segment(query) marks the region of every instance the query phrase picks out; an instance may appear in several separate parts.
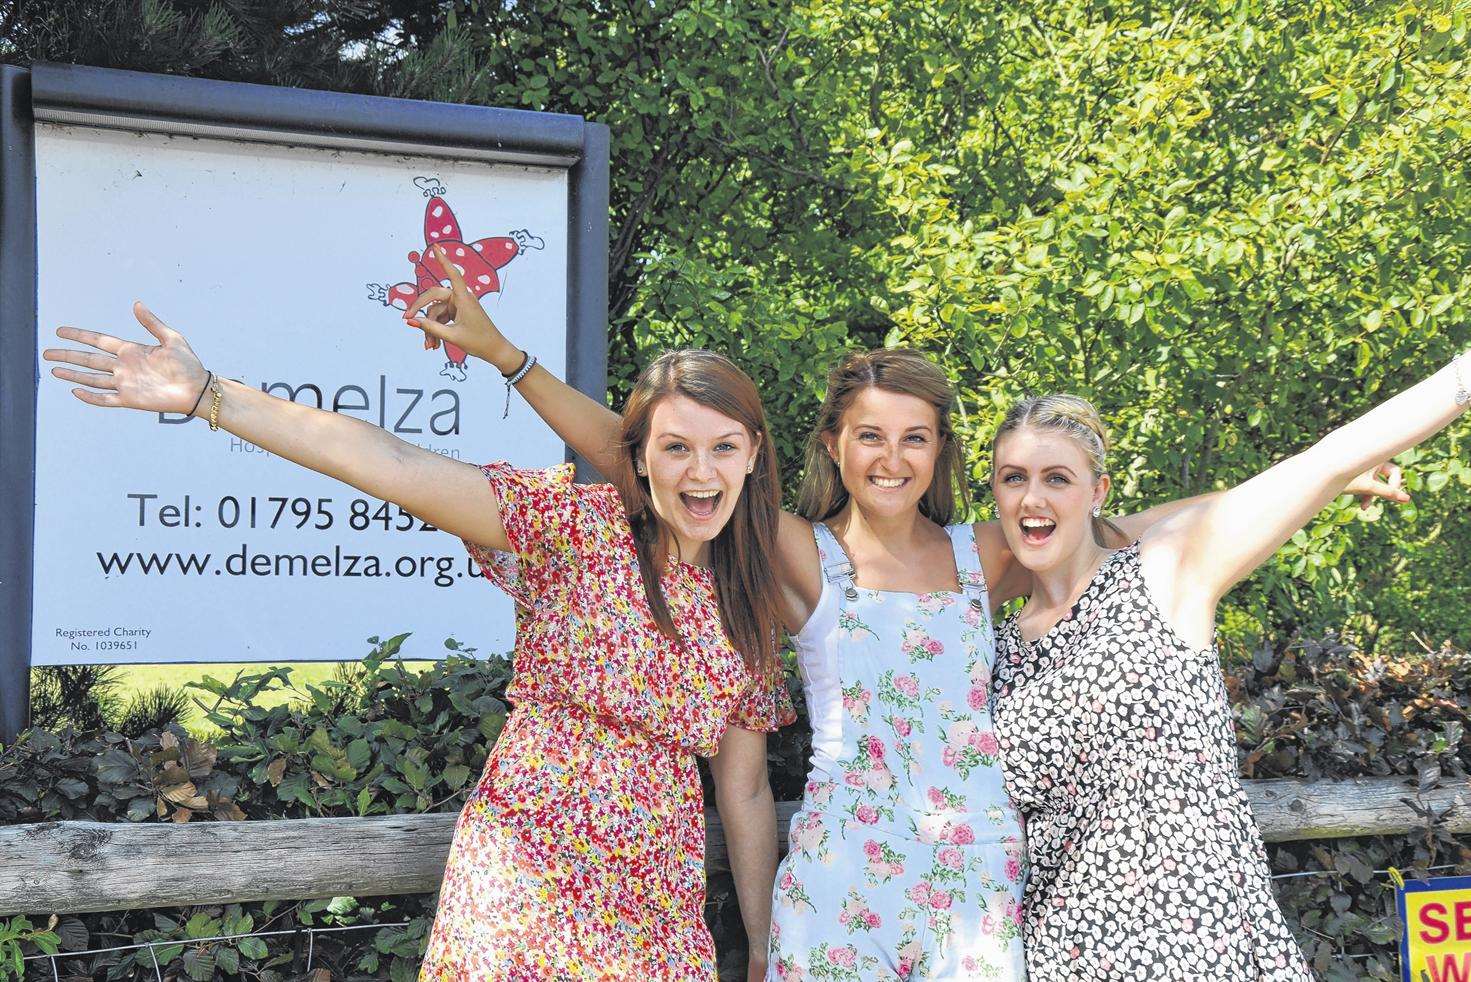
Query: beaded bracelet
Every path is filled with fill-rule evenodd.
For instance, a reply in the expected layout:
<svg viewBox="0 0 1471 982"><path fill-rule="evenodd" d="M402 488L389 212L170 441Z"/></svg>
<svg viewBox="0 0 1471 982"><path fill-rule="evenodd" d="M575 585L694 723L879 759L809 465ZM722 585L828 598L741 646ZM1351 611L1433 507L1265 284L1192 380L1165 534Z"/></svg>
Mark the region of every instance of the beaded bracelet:
<svg viewBox="0 0 1471 982"><path fill-rule="evenodd" d="M218 418L221 406L223 391L218 379L212 379L212 402L208 417L210 430L216 432L219 428Z"/></svg>
<svg viewBox="0 0 1471 982"><path fill-rule="evenodd" d="M504 376L506 387L506 397L505 408L503 412L503 419L508 418L512 387L525 378L537 363L537 357L523 351L523 361L520 367L513 372Z"/></svg>

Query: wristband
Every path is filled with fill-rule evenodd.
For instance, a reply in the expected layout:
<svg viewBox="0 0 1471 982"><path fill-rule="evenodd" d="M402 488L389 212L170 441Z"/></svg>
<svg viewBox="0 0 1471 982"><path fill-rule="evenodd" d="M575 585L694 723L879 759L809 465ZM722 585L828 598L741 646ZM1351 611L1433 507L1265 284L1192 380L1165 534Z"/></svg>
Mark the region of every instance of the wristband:
<svg viewBox="0 0 1471 982"><path fill-rule="evenodd" d="M508 418L512 387L525 378L537 363L537 357L523 351L524 358L519 368L509 375L504 375L506 387L506 397L505 408L503 412L503 419Z"/></svg>
<svg viewBox="0 0 1471 982"><path fill-rule="evenodd" d="M192 417L202 401L205 392L208 391L210 384L213 379L213 373L208 371L206 381L190 411L186 415Z"/></svg>

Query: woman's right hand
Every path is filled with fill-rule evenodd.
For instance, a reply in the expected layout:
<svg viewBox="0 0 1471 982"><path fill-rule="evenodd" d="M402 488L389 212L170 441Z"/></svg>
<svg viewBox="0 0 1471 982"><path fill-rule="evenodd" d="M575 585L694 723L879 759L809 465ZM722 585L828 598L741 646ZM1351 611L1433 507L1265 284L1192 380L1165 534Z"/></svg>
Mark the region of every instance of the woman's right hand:
<svg viewBox="0 0 1471 982"><path fill-rule="evenodd" d="M197 404L209 375L182 335L168 327L140 302L134 302L133 312L139 323L160 343L147 345L72 327L60 327L57 336L95 350L48 348L42 352L43 359L92 370L84 371L61 367L51 369L55 377L81 385L71 391L78 399L96 406L186 414Z"/></svg>
<svg viewBox="0 0 1471 982"><path fill-rule="evenodd" d="M460 271L453 263L443 246L435 245L433 249L435 259L450 281L450 287L437 286L424 291L410 303L404 315L405 321L412 327L420 328L426 334L426 347L437 348L440 341L448 342L496 366L504 375L515 371L521 364L522 352L504 336L484 311L477 299L467 286Z"/></svg>

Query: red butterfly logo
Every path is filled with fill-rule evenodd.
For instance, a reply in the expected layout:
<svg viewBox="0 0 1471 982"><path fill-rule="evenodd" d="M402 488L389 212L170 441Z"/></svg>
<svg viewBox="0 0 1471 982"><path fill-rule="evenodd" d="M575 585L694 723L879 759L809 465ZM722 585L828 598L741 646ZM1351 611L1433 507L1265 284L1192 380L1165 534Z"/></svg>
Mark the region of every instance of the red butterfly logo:
<svg viewBox="0 0 1471 982"><path fill-rule="evenodd" d="M424 251L411 251L406 256L413 265L414 282L402 282L392 285L369 283L369 298L404 311L420 293L437 285L449 285L448 277L429 249L435 245L441 246L476 298L500 292L502 285L499 271L524 251L544 249L544 241L525 230L515 230L504 236L487 237L466 243L455 215L443 197L446 190L433 179L419 178L415 182L429 198L424 215ZM455 345L445 341L446 364L440 374L462 382L466 376L466 353ZM438 348L441 341L426 334L423 341L426 349Z"/></svg>

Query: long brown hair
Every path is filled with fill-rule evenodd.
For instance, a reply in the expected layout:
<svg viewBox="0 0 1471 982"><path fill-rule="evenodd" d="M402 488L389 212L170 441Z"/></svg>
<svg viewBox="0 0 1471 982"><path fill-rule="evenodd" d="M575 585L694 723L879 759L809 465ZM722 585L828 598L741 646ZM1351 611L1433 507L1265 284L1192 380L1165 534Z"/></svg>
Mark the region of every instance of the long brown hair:
<svg viewBox="0 0 1471 982"><path fill-rule="evenodd" d="M835 365L828 377L827 393L807 443L806 466L796 511L811 522L824 521L839 512L850 498L822 437L838 432L843 415L861 392L870 387L921 398L937 411L940 447L934 477L919 504L920 514L945 527L969 509L970 497L962 446L955 436L951 413L957 397L947 376L935 362L918 351L901 347L851 352Z"/></svg>
<svg viewBox="0 0 1471 982"><path fill-rule="evenodd" d="M1011 433L1026 429L1057 433L1073 441L1085 453L1095 483L1107 473L1108 436L1100 415L1093 403L1079 396L1065 393L1055 393L1050 395L1028 397L1018 401L1009 408L993 438L991 457L994 465L996 450L1002 438ZM1128 536L1115 522L1098 514L1091 517L1091 529L1096 545L1109 549L1111 542L1127 544Z"/></svg>
<svg viewBox="0 0 1471 982"><path fill-rule="evenodd" d="M661 584L661 575L669 561L667 528L654 509L647 478L637 474L635 464L648 438L654 408L662 399L679 394L742 424L757 441L756 456L729 520L711 543L711 566L724 630L751 669L768 666L776 654L780 625L780 593L774 570L780 503L778 468L759 393L751 379L728 358L707 350L687 349L667 352L650 363L639 376L624 407L618 473L611 476L622 497L632 529L645 593L656 624L667 637L678 637Z"/></svg>

